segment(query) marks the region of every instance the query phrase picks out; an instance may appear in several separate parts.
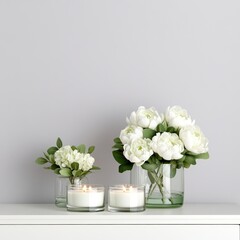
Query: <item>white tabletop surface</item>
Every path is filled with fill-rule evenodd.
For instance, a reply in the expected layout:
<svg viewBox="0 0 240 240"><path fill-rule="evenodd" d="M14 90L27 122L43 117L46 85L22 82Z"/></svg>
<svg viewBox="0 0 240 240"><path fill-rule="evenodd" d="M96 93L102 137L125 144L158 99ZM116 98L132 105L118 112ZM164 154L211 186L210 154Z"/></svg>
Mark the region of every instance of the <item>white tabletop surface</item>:
<svg viewBox="0 0 240 240"><path fill-rule="evenodd" d="M184 204L181 208L167 209L147 209L143 212L132 213L114 213L106 211L98 212L70 212L63 208L59 208L52 204L0 204L0 224L240 224L240 204Z"/></svg>

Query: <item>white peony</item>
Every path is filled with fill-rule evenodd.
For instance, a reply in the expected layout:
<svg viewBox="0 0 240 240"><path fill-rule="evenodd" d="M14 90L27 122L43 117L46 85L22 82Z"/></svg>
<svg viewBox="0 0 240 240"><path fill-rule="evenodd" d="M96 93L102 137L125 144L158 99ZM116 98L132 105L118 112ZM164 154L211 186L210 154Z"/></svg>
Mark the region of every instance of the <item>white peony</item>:
<svg viewBox="0 0 240 240"><path fill-rule="evenodd" d="M180 138L183 142L187 150L197 154L208 152L208 141L198 126L194 125L190 126L187 126L181 129L179 134Z"/></svg>
<svg viewBox="0 0 240 240"><path fill-rule="evenodd" d="M150 139L146 139L138 138L140 139L135 139L130 142L132 143L126 144L124 146L124 151L123 153L126 158L131 162L136 164L138 166L142 165L144 162L148 160L153 153L152 148L151 150L150 144L151 140Z"/></svg>
<svg viewBox="0 0 240 240"><path fill-rule="evenodd" d="M94 161L95 163L95 159L89 154L80 153L80 157L78 161L77 161L79 164L79 170L87 171L91 169L93 166Z"/></svg>
<svg viewBox="0 0 240 240"><path fill-rule="evenodd" d="M143 129L140 127L132 125L127 126L125 129L123 129L120 134L120 139L123 144L127 144L128 143L134 139L138 138L142 138L143 136Z"/></svg>
<svg viewBox="0 0 240 240"><path fill-rule="evenodd" d="M168 160L179 159L183 157L183 155L181 154L184 150L184 146L182 141L180 139L177 134L173 133L165 132L161 134L159 133L158 133L152 138L152 142L151 144L153 151L159 154L163 159Z"/></svg>
<svg viewBox="0 0 240 240"><path fill-rule="evenodd" d="M71 146L66 146L62 147L54 153L55 162L56 164L60 166L60 168L71 167L71 163L76 162L78 162L80 158L80 153L76 150L72 150Z"/></svg>
<svg viewBox="0 0 240 240"><path fill-rule="evenodd" d="M188 114L187 110L186 110L179 106L174 106L172 107L168 107L165 114L165 118L169 126L171 126L177 128L181 128L186 126L194 124L191 118Z"/></svg>
<svg viewBox="0 0 240 240"><path fill-rule="evenodd" d="M155 130L158 124L163 122L164 118L164 116L162 115L160 116L157 111L153 107L146 109L145 107L141 106L140 106L137 111L138 112L132 112L129 119L127 119L127 121L130 125L134 125L139 126L145 128L149 128Z"/></svg>

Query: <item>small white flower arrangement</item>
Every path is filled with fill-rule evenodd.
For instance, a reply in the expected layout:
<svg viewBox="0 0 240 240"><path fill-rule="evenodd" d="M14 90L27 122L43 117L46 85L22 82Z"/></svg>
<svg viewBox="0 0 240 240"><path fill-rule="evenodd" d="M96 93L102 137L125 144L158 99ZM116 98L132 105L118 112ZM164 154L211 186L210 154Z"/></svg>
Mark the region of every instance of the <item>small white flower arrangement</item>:
<svg viewBox="0 0 240 240"><path fill-rule="evenodd" d="M209 159L208 148L208 141L201 130L191 118L186 110L179 106L168 107L164 114L159 114L153 107L147 108L140 106L137 111L132 112L129 118L127 118L127 126L120 133L120 137L114 139L113 154L114 159L120 164L119 168L119 172L123 172L127 170L131 170L134 164L141 167L146 170L153 171L158 168L159 164L170 163L173 171L182 167L188 168L192 165L196 165L196 159Z"/></svg>
<svg viewBox="0 0 240 240"><path fill-rule="evenodd" d="M55 174L61 175L69 178L69 179L72 184L74 183L74 179L78 178L81 180L88 174L92 172L92 170L99 170L100 168L94 165L95 159L91 155L95 148L94 146L90 146L87 151L85 144L77 146L72 146L68 145L64 147L60 138L58 138L56 142L56 146L51 146L53 147L48 148L47 153L44 153L44 157L40 157L36 159L35 163L42 165L48 163L51 165L44 168L53 170Z"/></svg>

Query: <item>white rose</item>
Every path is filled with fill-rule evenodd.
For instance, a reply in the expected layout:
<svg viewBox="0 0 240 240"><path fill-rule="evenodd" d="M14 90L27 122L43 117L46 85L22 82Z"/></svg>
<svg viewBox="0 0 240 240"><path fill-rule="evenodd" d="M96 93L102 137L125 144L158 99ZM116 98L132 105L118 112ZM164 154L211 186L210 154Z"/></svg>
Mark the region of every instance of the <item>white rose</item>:
<svg viewBox="0 0 240 240"><path fill-rule="evenodd" d="M72 146L65 146L56 151L54 155L55 163L61 167L59 168L71 167L71 163L78 161L79 157L80 157L80 153L76 150L73 151L71 147Z"/></svg>
<svg viewBox="0 0 240 240"><path fill-rule="evenodd" d="M77 162L79 163L79 170L87 171L91 169L93 166L94 161L95 163L95 159L89 154L80 153L80 157Z"/></svg>
<svg viewBox="0 0 240 240"><path fill-rule="evenodd" d="M151 150L150 144L151 140L150 139L146 139L138 138L140 139L135 139L130 142L132 143L126 144L124 146L124 151L123 153L126 158L131 162L136 164L138 166L142 165L144 162L148 160L153 153L152 148Z"/></svg>
<svg viewBox="0 0 240 240"><path fill-rule="evenodd" d="M179 134L180 138L183 142L187 150L197 154L208 152L208 141L198 126L194 125L190 126L187 126L181 129Z"/></svg>
<svg viewBox="0 0 240 240"><path fill-rule="evenodd" d="M172 107L168 107L165 114L165 118L169 126L171 126L177 128L181 128L186 126L194 124L190 116L188 115L187 110L184 109L179 106L174 106Z"/></svg>
<svg viewBox="0 0 240 240"><path fill-rule="evenodd" d="M164 118L164 116L162 115L160 116L157 111L153 107L146 109L145 107L141 106L140 106L137 111L138 112L132 112L129 119L127 119L127 121L130 125L134 125L139 126L145 128L149 128L155 130L158 124L163 122Z"/></svg>
<svg viewBox="0 0 240 240"><path fill-rule="evenodd" d="M177 134L173 133L165 132L161 134L159 133L158 133L152 138L152 142L151 144L153 151L159 154L163 159L168 160L179 159L183 157L183 155L181 154L184 150L184 146L182 141L180 139Z"/></svg>
<svg viewBox="0 0 240 240"><path fill-rule="evenodd" d="M125 129L123 129L120 134L120 139L123 144L126 144L133 140L133 139L138 138L142 138L143 136L143 129L140 127L132 125L127 126Z"/></svg>

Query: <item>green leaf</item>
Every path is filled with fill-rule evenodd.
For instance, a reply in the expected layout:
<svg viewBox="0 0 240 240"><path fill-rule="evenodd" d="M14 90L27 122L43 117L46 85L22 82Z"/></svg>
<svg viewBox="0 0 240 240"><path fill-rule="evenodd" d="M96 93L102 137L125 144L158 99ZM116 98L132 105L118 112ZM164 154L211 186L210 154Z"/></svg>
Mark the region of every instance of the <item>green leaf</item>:
<svg viewBox="0 0 240 240"><path fill-rule="evenodd" d="M89 171L78 170L75 174L75 178L76 177L84 178L82 177L85 176L89 173L91 172Z"/></svg>
<svg viewBox="0 0 240 240"><path fill-rule="evenodd" d="M85 153L86 151L86 146L84 144L80 144L82 145L77 146L78 151L81 153Z"/></svg>
<svg viewBox="0 0 240 240"><path fill-rule="evenodd" d="M207 152L205 153L203 153L195 155L193 156L197 159L208 159L209 157L209 153Z"/></svg>
<svg viewBox="0 0 240 240"><path fill-rule="evenodd" d="M115 143L119 143L122 144L122 143L120 139L121 138L115 138L114 141Z"/></svg>
<svg viewBox="0 0 240 240"><path fill-rule="evenodd" d="M58 168L59 168L59 166L55 164L52 164L51 167L52 170L54 170Z"/></svg>
<svg viewBox="0 0 240 240"><path fill-rule="evenodd" d="M75 172L74 176L76 177L80 177L82 173L82 170L79 170Z"/></svg>
<svg viewBox="0 0 240 240"><path fill-rule="evenodd" d="M122 151L116 150L112 152L114 159L120 164L128 164L129 162L124 156Z"/></svg>
<svg viewBox="0 0 240 240"><path fill-rule="evenodd" d="M176 165L177 169L181 169L179 168L183 167L184 163L183 165L183 161L178 160L176 163L178 164Z"/></svg>
<svg viewBox="0 0 240 240"><path fill-rule="evenodd" d="M117 143L111 148L117 148L115 149L123 150L123 145L121 143Z"/></svg>
<svg viewBox="0 0 240 240"><path fill-rule="evenodd" d="M186 163L194 165L196 164L196 159L192 156L186 156L184 161L184 165Z"/></svg>
<svg viewBox="0 0 240 240"><path fill-rule="evenodd" d="M53 146L54 147L50 147L47 151L49 155L53 154L51 155L55 154L55 153L58 149L58 148Z"/></svg>
<svg viewBox="0 0 240 240"><path fill-rule="evenodd" d="M92 172L91 171L86 171L82 172L83 173L79 176L81 180L83 178L88 174Z"/></svg>
<svg viewBox="0 0 240 240"><path fill-rule="evenodd" d="M55 174L60 174L60 170L62 170L60 168L56 168L54 171Z"/></svg>
<svg viewBox="0 0 240 240"><path fill-rule="evenodd" d="M141 165L142 168L148 171L152 171L151 172L155 170L157 168L157 164L151 163L152 164L148 163L145 162L143 165Z"/></svg>
<svg viewBox="0 0 240 240"><path fill-rule="evenodd" d="M101 168L96 166L92 166L91 170L100 170Z"/></svg>
<svg viewBox="0 0 240 240"><path fill-rule="evenodd" d="M72 173L70 169L68 168L63 168L59 171L62 176L66 176L67 177L72 176Z"/></svg>
<svg viewBox="0 0 240 240"><path fill-rule="evenodd" d="M43 153L47 160L48 159L49 161L49 155L44 152Z"/></svg>
<svg viewBox="0 0 240 240"><path fill-rule="evenodd" d="M173 133L176 132L176 131L174 127L168 127L167 130L167 132Z"/></svg>
<svg viewBox="0 0 240 240"><path fill-rule="evenodd" d="M143 138L147 138L152 139L153 135L154 137L156 133L157 132L151 129L147 128L145 129L143 129Z"/></svg>
<svg viewBox="0 0 240 240"><path fill-rule="evenodd" d="M72 174L75 178L75 175L77 171L78 170L74 170L73 169Z"/></svg>
<svg viewBox="0 0 240 240"><path fill-rule="evenodd" d="M71 168L74 170L78 170L79 168L79 163L75 162L74 161L71 165Z"/></svg>
<svg viewBox="0 0 240 240"><path fill-rule="evenodd" d="M61 139L60 140L59 136L56 142L57 147L60 148L63 146Z"/></svg>
<svg viewBox="0 0 240 240"><path fill-rule="evenodd" d="M77 148L76 146L75 146L71 146L71 148L73 151L78 149Z"/></svg>
<svg viewBox="0 0 240 240"><path fill-rule="evenodd" d="M54 155L49 155L49 162L53 164L55 163Z"/></svg>
<svg viewBox="0 0 240 240"><path fill-rule="evenodd" d="M122 173L129 170L132 170L133 166L133 163L129 162L128 164L121 164L119 167L119 172Z"/></svg>
<svg viewBox="0 0 240 240"><path fill-rule="evenodd" d="M162 133L163 132L167 131L167 124L165 121L161 123L157 126L157 131Z"/></svg>
<svg viewBox="0 0 240 240"><path fill-rule="evenodd" d="M95 146L90 146L88 149L88 153L90 154L95 150Z"/></svg>
<svg viewBox="0 0 240 240"><path fill-rule="evenodd" d="M48 162L48 160L44 158L40 157L41 158L37 158L35 161L37 164L42 165Z"/></svg>
<svg viewBox="0 0 240 240"><path fill-rule="evenodd" d="M171 178L175 177L176 173L176 166L175 168L172 164L170 170L170 176Z"/></svg>
<svg viewBox="0 0 240 240"><path fill-rule="evenodd" d="M186 162L183 163L185 168L189 168L191 164L190 164Z"/></svg>

